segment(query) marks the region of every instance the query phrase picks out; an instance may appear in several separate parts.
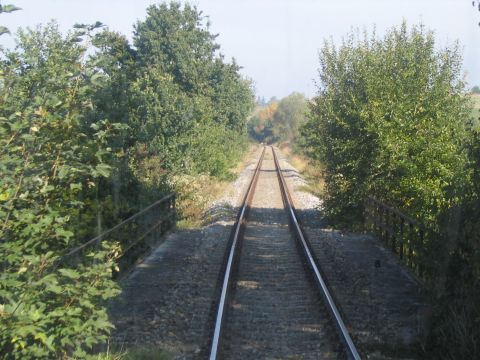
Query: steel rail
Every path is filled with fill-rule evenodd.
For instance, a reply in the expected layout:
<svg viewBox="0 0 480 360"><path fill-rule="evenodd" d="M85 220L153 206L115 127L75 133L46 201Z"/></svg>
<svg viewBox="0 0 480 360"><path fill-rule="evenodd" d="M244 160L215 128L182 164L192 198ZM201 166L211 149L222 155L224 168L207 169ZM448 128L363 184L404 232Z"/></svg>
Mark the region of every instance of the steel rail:
<svg viewBox="0 0 480 360"><path fill-rule="evenodd" d="M306 258L308 266L310 267L313 273L315 280L319 287L320 292L327 306L327 308L332 318L339 333L339 335L346 348L348 359L361 360L361 358L353 342L337 307L334 302L333 298L322 276L311 251L310 246L298 222L293 202L283 175L281 169L275 150L272 146L272 151L282 194L283 199L288 211L292 225L292 229L300 241L301 247Z"/></svg>
<svg viewBox="0 0 480 360"><path fill-rule="evenodd" d="M216 360L218 356L225 315L226 303L228 298L235 258L238 252L241 230L245 223L245 219L251 204L264 156L266 147L264 147L251 181L245 195L230 238L231 247L228 251L228 258L223 279L221 292L216 315L214 332L211 346L209 360Z"/></svg>

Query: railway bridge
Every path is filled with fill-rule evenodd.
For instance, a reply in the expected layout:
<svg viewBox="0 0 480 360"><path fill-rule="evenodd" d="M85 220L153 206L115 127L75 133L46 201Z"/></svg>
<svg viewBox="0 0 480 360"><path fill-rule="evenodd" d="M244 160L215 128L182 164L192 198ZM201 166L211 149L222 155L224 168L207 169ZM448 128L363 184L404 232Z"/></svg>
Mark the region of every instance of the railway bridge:
<svg viewBox="0 0 480 360"><path fill-rule="evenodd" d="M211 208L212 220L200 230L179 230L170 232L157 248L120 280L124 292L110 305L110 314L116 326L112 341L123 347L156 347L164 349L177 359L412 359L422 344L428 309L422 288L415 275L402 265L393 254L374 237L367 234L348 234L325 227L318 212L318 199L300 190L304 180L275 147L265 147L258 151L239 177L227 190L223 199Z"/></svg>

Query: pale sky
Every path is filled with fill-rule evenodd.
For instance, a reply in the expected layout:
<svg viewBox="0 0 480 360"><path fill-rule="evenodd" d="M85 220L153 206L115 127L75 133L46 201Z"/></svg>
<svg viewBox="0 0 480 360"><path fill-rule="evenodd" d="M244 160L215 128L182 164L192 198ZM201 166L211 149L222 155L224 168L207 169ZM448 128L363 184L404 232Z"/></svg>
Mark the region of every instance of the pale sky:
<svg viewBox="0 0 480 360"><path fill-rule="evenodd" d="M281 98L294 91L302 92L310 97L317 91L313 80L317 78L318 52L324 40L332 38L337 43L353 28L372 30L374 24L380 36L385 30L406 20L411 24L422 22L427 28L435 31L438 45L444 46L458 39L464 50L464 66L467 80L471 86L480 83L480 71L478 59L480 59L480 13L473 8L470 0L336 0L191 0L211 19L211 32L220 34L216 41L221 45L221 51L228 59L234 57L243 68L242 73L254 81L257 94L268 99L274 96ZM93 23L98 20L131 39L133 24L139 19L144 19L146 7L159 1L139 0L5 0L2 4L13 3L24 10L0 15L0 24L9 27L12 32L18 27L32 27L40 23L46 23L53 18L59 22L62 31L67 31L76 23ZM0 44L9 47L13 46L12 38L5 34L0 39Z"/></svg>

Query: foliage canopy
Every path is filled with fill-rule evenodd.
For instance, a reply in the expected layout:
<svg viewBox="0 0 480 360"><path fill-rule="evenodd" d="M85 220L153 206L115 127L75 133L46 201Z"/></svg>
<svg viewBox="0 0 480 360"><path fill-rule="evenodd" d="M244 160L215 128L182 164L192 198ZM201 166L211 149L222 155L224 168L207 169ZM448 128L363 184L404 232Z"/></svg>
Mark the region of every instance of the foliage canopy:
<svg viewBox="0 0 480 360"><path fill-rule="evenodd" d="M327 191L325 201L326 213L331 220L350 224L361 221L364 201L367 194L371 194L408 212L417 215L424 221L433 221L445 211L459 204L461 194L467 185L464 177L460 178L456 175L466 170L467 156L464 147L469 109L461 72L461 57L457 47L435 50L433 33L427 31L421 26L415 26L408 30L405 22L398 28L394 28L381 39L365 35L361 39L351 34L338 49L332 44L326 43L320 53L320 89L312 107L312 117L303 129L307 150L311 157L323 162L327 171L326 179Z"/></svg>
<svg viewBox="0 0 480 360"><path fill-rule="evenodd" d="M3 51L0 66L0 255L3 260L0 271L0 355L6 359L87 358L92 348L106 339L111 328L106 311L106 301L119 292L111 276L115 261L122 251L114 240L92 251L76 262L65 261L64 255L70 250L175 188L175 179L185 175L227 176L229 168L246 144L246 117L252 107L253 98L250 83L239 75L239 66L234 62L225 62L201 12L195 7L172 3L148 7L146 19L135 26L134 49L122 35L102 28L103 24L77 25L69 35L63 37L55 23L18 32L16 49Z"/></svg>

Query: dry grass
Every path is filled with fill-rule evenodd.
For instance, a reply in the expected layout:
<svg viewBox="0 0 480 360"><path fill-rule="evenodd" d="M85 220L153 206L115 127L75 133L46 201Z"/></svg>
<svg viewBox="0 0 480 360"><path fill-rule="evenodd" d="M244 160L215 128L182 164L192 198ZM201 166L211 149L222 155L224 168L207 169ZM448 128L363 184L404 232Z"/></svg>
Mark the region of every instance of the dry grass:
<svg viewBox="0 0 480 360"><path fill-rule="evenodd" d="M312 161L295 152L290 143L282 143L278 147L286 157L291 165L296 168L306 181L307 185L298 188L298 190L311 193L321 198L323 196L325 189L325 183L323 175L324 171L322 166L320 164L316 164Z"/></svg>
<svg viewBox="0 0 480 360"><path fill-rule="evenodd" d="M93 360L167 360L172 358L167 352L160 348L155 347L151 346L147 346L143 347L138 347L134 348L109 351L90 357Z"/></svg>
<svg viewBox="0 0 480 360"><path fill-rule="evenodd" d="M201 218L204 211L212 201L214 201L217 195L222 193L228 183L227 181L222 181L208 175L183 175L172 178L172 185L178 195L177 202L177 208L182 217L177 223L177 228L198 228L201 224Z"/></svg>
<svg viewBox="0 0 480 360"><path fill-rule="evenodd" d="M174 189L180 195L177 201L177 207L183 218L177 222L177 228L190 229L201 227L204 213L210 205L224 193L229 181L223 180L206 175L199 175L195 176L189 175L174 177L172 183ZM230 171L234 179L244 168L253 155L254 152L258 150L258 145L252 145L250 149L246 153L242 160L235 164Z"/></svg>

